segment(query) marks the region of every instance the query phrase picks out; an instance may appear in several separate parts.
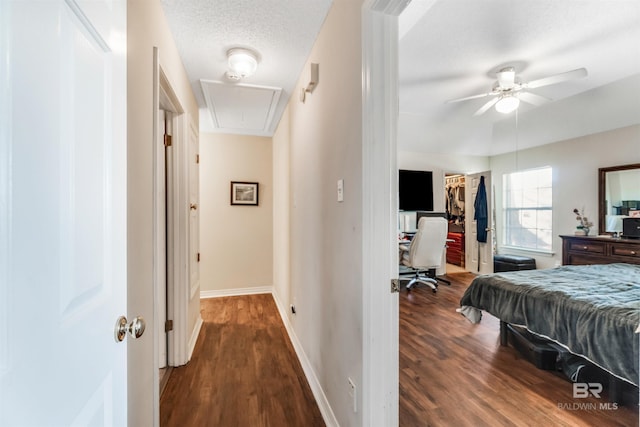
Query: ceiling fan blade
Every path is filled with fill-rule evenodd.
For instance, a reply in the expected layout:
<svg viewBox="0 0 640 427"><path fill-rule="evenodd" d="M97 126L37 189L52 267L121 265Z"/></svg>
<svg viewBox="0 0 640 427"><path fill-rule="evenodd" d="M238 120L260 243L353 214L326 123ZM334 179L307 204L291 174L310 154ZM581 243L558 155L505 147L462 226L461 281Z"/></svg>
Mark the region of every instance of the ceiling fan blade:
<svg viewBox="0 0 640 427"><path fill-rule="evenodd" d="M536 106L541 106L553 100L546 97L532 93L528 92L521 92L517 95L520 100Z"/></svg>
<svg viewBox="0 0 640 427"><path fill-rule="evenodd" d="M482 98L490 95L494 95L494 93L485 93L483 94L475 95L457 99L449 100L444 103L453 103L458 102L475 99Z"/></svg>
<svg viewBox="0 0 640 427"><path fill-rule="evenodd" d="M584 68L574 70L554 75L540 79L531 81L523 85L523 87L530 88L537 88L545 86L551 85L570 80L586 77L587 75L587 70Z"/></svg>
<svg viewBox="0 0 640 427"><path fill-rule="evenodd" d="M488 110L495 104L497 103L500 98L495 98L493 99L484 104L484 105L473 114L474 117L479 116L483 114Z"/></svg>

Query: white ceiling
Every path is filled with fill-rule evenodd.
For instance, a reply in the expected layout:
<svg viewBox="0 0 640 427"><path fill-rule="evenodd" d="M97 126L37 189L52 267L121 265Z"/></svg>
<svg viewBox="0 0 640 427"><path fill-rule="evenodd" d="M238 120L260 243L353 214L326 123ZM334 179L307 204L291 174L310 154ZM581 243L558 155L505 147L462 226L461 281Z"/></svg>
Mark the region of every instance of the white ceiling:
<svg viewBox="0 0 640 427"><path fill-rule="evenodd" d="M543 144L640 122L640 0L413 0L400 18L400 114L398 146L400 150L477 155L489 155L512 151L515 131L515 114L505 116L492 110L477 118L472 114L486 102L487 98L449 104L444 101L491 91L496 72L505 65L512 65L523 82L583 67L589 71L586 78L531 90L554 100L541 108L522 103L518 113L518 148ZM203 132L241 133L271 136L291 96L332 0L160 0L200 107L200 127ZM234 125L216 127L206 103L201 80L233 84L225 79L227 49L237 46L251 47L261 55L257 73L240 84L282 90L277 100L242 90L243 96L230 99L233 89L219 87L209 94L217 114ZM257 130L243 119L249 112L273 119Z"/></svg>
<svg viewBox="0 0 640 427"><path fill-rule="evenodd" d="M290 98L331 4L331 0L161 0L168 23L200 107L200 131L205 132L221 132L271 136ZM257 52L260 57L257 72L252 76L241 81L236 89L230 88L235 84L226 80L227 63L226 52L233 47L247 47ZM218 87L210 91L210 98L215 105L215 114L223 126L216 127L206 103L200 80L221 82L230 87L226 90ZM272 103L273 97L266 99L264 93L282 90L276 103ZM256 129L255 122L259 117L272 118L260 129Z"/></svg>
<svg viewBox="0 0 640 427"><path fill-rule="evenodd" d="M518 147L534 146L640 122L640 2L636 0L414 0L400 17L400 100L399 147L404 150L443 153L490 155L514 150L515 114L505 115L492 109L478 117L473 117L474 112L487 102L488 98L445 104L449 100L489 92L496 79L495 72L511 64L524 82L583 67L589 72L586 78L535 89L531 92L551 98L555 101L538 108L522 102L518 112Z"/></svg>

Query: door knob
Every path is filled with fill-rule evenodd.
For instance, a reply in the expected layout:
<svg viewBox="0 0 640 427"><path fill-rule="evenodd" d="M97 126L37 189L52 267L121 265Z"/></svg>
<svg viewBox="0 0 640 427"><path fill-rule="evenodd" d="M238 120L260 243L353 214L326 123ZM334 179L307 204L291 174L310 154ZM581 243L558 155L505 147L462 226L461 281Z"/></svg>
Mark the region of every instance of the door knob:
<svg viewBox="0 0 640 427"><path fill-rule="evenodd" d="M127 331L134 340L142 336L146 328L146 323L143 317L139 316L134 319L130 322L128 322L126 316L120 316L117 320L115 327L115 338L116 342L121 342L126 338Z"/></svg>

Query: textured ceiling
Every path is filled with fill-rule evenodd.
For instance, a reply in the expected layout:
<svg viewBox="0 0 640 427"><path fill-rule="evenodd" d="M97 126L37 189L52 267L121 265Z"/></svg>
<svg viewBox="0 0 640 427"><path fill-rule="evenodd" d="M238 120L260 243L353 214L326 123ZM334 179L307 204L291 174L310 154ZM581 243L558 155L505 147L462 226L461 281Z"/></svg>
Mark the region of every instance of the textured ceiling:
<svg viewBox="0 0 640 427"><path fill-rule="evenodd" d="M489 92L496 80L495 72L505 65L512 65L524 82L583 67L588 69L588 77L530 91L555 100L538 108L522 102L518 113L520 148L537 145L640 122L640 2L636 0L458 0L454 1L414 0L400 17L400 118L399 147L404 150L443 153L490 155L514 150L513 133L504 131L515 126L515 113L505 116L492 109L477 118L472 114L489 100L484 98L457 103L444 104L448 100ZM524 129L537 130L528 136L524 134Z"/></svg>
<svg viewBox="0 0 640 427"><path fill-rule="evenodd" d="M221 81L231 85L224 76L227 69L226 53L228 49L239 46L251 48L259 53L260 60L256 74L241 82L245 84L282 88L283 92L273 114L274 120L265 131L236 129L232 132L259 135L271 135L287 104L331 4L330 0L161 0L168 22L200 107L200 131L216 131L210 114L206 109L200 80ZM250 103L243 107L236 102L226 114L243 115L243 108L254 109Z"/></svg>
<svg viewBox="0 0 640 427"><path fill-rule="evenodd" d="M519 148L543 144L640 122L640 0L413 0L399 19L400 111L398 146L399 150L476 155L492 155L514 150L515 114L503 115L492 109L480 117L472 114L486 102L487 98L447 104L447 100L489 92L496 79L495 71L510 64L524 82L583 67L589 71L586 78L532 90L554 101L538 108L522 103L518 112ZM199 103L201 131L225 131L270 136L280 119L331 4L330 0L161 0L172 32ZM204 99L200 80L225 81L226 51L233 46L246 46L258 51L261 57L257 73L241 83L283 89L274 111L260 113L274 117L264 130L246 129L215 129ZM229 118L241 118L258 107L218 97L215 101L217 113Z"/></svg>

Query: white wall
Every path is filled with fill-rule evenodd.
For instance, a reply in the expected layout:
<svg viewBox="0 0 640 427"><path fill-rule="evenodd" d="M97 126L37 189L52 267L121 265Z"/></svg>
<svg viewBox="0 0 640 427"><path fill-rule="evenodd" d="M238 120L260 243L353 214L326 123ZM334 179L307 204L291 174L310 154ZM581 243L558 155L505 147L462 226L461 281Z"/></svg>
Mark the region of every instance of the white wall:
<svg viewBox="0 0 640 427"><path fill-rule="evenodd" d="M585 213L596 225L598 216L598 168L625 164L636 163L640 160L640 124L610 131L557 142L512 153L490 157L449 155L402 151L398 153L398 169L431 170L434 174L434 211L444 210L444 173L461 173L465 174L491 170L496 199L496 216L498 224L502 224L502 175L510 172L546 166L553 166L553 226L554 232L553 255L546 255L502 249L503 229L496 229L499 246L499 253L511 253L534 257L539 268L551 268L561 261L561 240L558 236L562 234L574 234L576 224L573 208L585 209ZM595 234L599 231L594 227L591 234Z"/></svg>
<svg viewBox="0 0 640 427"><path fill-rule="evenodd" d="M444 190L445 184L445 174L470 174L489 170L489 158L485 156L473 156L451 155L405 151L398 151L398 169L433 171L433 182L434 212L445 212L445 194ZM402 221L404 216L408 216L410 225L415 229L416 217L415 213L400 213L400 221Z"/></svg>
<svg viewBox="0 0 640 427"><path fill-rule="evenodd" d="M303 71L295 93L308 83L309 62L319 63L319 85L303 104L296 95L291 98L288 118L283 118L274 139L274 167L278 174L276 191L277 211L288 209L290 216L290 243L287 247L286 236L279 240L275 257L279 266L275 292L280 303L287 306L295 302L298 314L292 316L288 309L290 323L340 425L353 426L362 425L362 412L353 412L347 378L352 378L360 391L362 384L362 232L362 120L361 1L335 0ZM287 249L290 253L290 287L288 296L286 289L287 274L281 261L287 257ZM336 201L336 184L339 179L344 179L344 202ZM280 170L287 167L287 160L290 165L288 186L285 173L280 174ZM274 225L278 231L286 226L281 222ZM361 393L357 393L359 409L362 401Z"/></svg>
<svg viewBox="0 0 640 427"><path fill-rule="evenodd" d="M562 141L533 148L513 153L491 157L490 164L495 192L497 224L503 224L502 205L502 176L506 173L546 166L551 166L553 170L553 257L528 253L526 255L536 258L537 268L550 268L560 262L562 257L562 245L559 235L574 234L577 223L572 212L575 207L579 209L596 224L591 234L597 234L598 202L598 168L640 162L640 124L610 131ZM500 253L507 253L507 250L501 250L503 231L496 228Z"/></svg>
<svg viewBox="0 0 640 427"><path fill-rule="evenodd" d="M201 281L202 296L216 295L223 291L272 286L273 280L273 196L272 143L271 138L253 136L217 134L200 134L200 200L201 206L200 229L201 261L200 265ZM259 206L230 205L230 181L259 182Z"/></svg>
<svg viewBox="0 0 640 427"><path fill-rule="evenodd" d="M398 169L404 169L433 171L433 177L434 211L443 212L445 208L444 201L444 180L445 174L470 174L485 171L489 169L489 158L485 156L473 156L451 155L418 152L398 151Z"/></svg>
<svg viewBox="0 0 640 427"><path fill-rule="evenodd" d="M127 70L128 169L127 196L128 245L127 250L128 274L128 316L143 316L147 323L147 330L139 340L128 342L129 377L128 382L128 424L132 426L153 426L154 406L152 385L154 376L153 367L155 326L154 321L153 266L153 113L153 46L160 48L160 62L177 96L190 119L194 121L197 129L198 119L198 108L187 77L158 0L128 1ZM196 325L189 325L189 331Z"/></svg>

